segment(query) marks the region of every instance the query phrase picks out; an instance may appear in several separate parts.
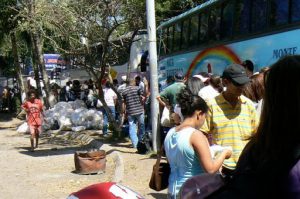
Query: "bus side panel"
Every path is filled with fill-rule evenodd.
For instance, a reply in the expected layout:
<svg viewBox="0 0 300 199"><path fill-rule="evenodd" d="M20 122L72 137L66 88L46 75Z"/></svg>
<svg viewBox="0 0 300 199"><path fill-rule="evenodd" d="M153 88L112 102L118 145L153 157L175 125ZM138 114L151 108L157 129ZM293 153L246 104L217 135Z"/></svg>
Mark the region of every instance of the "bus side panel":
<svg viewBox="0 0 300 199"><path fill-rule="evenodd" d="M201 50L199 51L177 54L177 55L167 57L159 61L159 82L164 86L164 81L168 76L173 75L180 71L188 77L199 73L200 72L207 72L219 75L221 75L225 67L232 63L241 63L242 61L247 59L253 61L255 68L255 72L266 66L269 66L285 55L291 55L300 54L300 29L280 33L257 38L243 41L222 46L218 46Z"/></svg>

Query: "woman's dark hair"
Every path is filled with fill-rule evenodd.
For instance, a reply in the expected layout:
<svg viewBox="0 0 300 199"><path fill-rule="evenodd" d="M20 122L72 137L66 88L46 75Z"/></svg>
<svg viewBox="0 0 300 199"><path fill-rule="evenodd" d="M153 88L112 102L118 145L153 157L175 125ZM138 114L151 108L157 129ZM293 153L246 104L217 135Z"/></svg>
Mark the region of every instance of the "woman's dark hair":
<svg viewBox="0 0 300 199"><path fill-rule="evenodd" d="M105 84L106 89L107 88L111 88L111 84L108 80Z"/></svg>
<svg viewBox="0 0 300 199"><path fill-rule="evenodd" d="M167 85L170 85L174 83L175 81L175 80L174 76L168 76L166 80Z"/></svg>
<svg viewBox="0 0 300 199"><path fill-rule="evenodd" d="M254 102L256 102L260 101L263 97L265 91L264 86L264 74L262 73L258 73L260 74L256 74L250 77L251 81L248 83L246 85L243 91L243 95L250 99Z"/></svg>
<svg viewBox="0 0 300 199"><path fill-rule="evenodd" d="M198 95L198 94L200 90L201 89L205 86L204 84L199 78L195 77L192 77L188 79L185 84L186 84L186 87L189 88L189 89L193 95Z"/></svg>
<svg viewBox="0 0 300 199"><path fill-rule="evenodd" d="M243 61L241 65L243 66L250 71L252 71L253 73L254 69L254 65L253 62L249 60L244 60L246 61Z"/></svg>
<svg viewBox="0 0 300 199"><path fill-rule="evenodd" d="M275 63L265 74L265 88L264 103L261 117L261 121L256 135L256 141L259 146L265 149L261 152L268 156L268 159L283 159L280 155L289 156L293 150L300 144L300 90L300 80L299 76L300 72L300 55L295 56L287 56Z"/></svg>
<svg viewBox="0 0 300 199"><path fill-rule="evenodd" d="M257 176L262 185L261 189L268 187L272 187L272 190L267 190L271 192L280 191L275 188L282 188L284 181L293 165L295 164L295 155L300 143L300 80L299 76L300 72L300 55L295 56L289 56L285 57L273 64L265 74L264 80L265 88L264 102L259 126L257 132L251 140L244 150L240 159L244 156L251 159L249 167L255 168Z"/></svg>
<svg viewBox="0 0 300 199"><path fill-rule="evenodd" d="M37 93L36 90L32 89L27 92L27 96L30 97L32 93L33 94L36 96L34 97L37 97Z"/></svg>
<svg viewBox="0 0 300 199"><path fill-rule="evenodd" d="M200 110L205 113L208 111L208 107L206 103L202 98L197 95L194 95L191 90L187 87L184 87L177 95L177 101L179 105L181 108L181 112L184 117L184 118L189 117L191 117L194 113L195 111Z"/></svg>

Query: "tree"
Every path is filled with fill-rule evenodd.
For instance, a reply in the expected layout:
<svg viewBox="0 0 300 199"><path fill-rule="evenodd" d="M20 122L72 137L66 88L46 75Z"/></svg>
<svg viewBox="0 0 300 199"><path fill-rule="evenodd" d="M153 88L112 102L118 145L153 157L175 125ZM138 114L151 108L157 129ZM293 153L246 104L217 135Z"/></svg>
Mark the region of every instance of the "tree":
<svg viewBox="0 0 300 199"><path fill-rule="evenodd" d="M18 83L21 89L21 92L25 92L27 91L27 87L24 83L23 77L22 75L21 66L19 61L19 57L17 41L16 33L17 21L12 18L17 15L16 9L12 9L16 7L16 2L8 0L4 0L1 2L0 11L0 19L1 17L0 24L0 37L2 38L2 42L4 37L8 35L10 36L10 38L12 54L14 61L14 68L16 72L16 76L18 81Z"/></svg>
<svg viewBox="0 0 300 199"><path fill-rule="evenodd" d="M72 60L76 66L86 69L97 83L99 90L99 98L108 114L110 120L117 131L121 131L119 127L112 116L105 102L102 89L101 88L103 80L108 79L109 66L113 65L121 59L120 52L129 51L129 47L136 32L143 26L143 22L142 18L137 18L137 14L134 10L134 4L127 5L125 0L82 0L74 1L62 0L60 1L51 1L51 5L47 4L47 9L43 13L43 17L51 27L47 29L49 31L41 31L41 36L51 44L56 49L66 56L72 57Z"/></svg>

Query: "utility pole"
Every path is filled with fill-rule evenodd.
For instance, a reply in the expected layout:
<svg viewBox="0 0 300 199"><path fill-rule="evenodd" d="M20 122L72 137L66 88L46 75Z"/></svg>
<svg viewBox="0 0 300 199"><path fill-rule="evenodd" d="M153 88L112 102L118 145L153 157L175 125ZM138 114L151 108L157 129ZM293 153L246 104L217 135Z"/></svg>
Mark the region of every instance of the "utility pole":
<svg viewBox="0 0 300 199"><path fill-rule="evenodd" d="M149 60L151 89L150 87L151 93L151 111L152 133L152 137L153 149L156 153L158 146L157 148L158 142L158 134L157 134L159 127L158 129L159 110L159 106L158 102L156 98L159 94L158 89L158 85L157 64L157 57L156 32L155 11L155 4L154 0L146 0L147 23L148 38Z"/></svg>

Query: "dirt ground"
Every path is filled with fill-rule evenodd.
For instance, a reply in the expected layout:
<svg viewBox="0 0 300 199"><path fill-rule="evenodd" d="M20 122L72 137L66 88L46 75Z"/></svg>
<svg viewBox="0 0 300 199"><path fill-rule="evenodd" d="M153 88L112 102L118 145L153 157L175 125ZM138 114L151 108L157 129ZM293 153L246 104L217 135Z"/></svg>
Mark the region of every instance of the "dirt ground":
<svg viewBox="0 0 300 199"><path fill-rule="evenodd" d="M74 161L74 151L83 150L87 147L77 141L71 140L67 140L62 137L54 137L50 134L44 133L41 137L40 147L34 152L29 152L29 135L17 133L15 127L23 122L6 114L0 114L0 149L2 156L0 163L1 172L0 173L0 199L36 199L40 198L55 199L65 198L71 193L89 185L100 182L111 181L114 174L115 163L109 155L107 155L107 167L105 173L94 175L79 175L72 172L75 170ZM150 189L148 185L153 165L156 159L150 155L143 155L137 154L135 149L131 148L130 142L126 141L112 142L108 140L101 140L111 147L113 151L118 151L122 156L124 163L124 174L121 184L125 185L144 196L147 199L166 199L166 190L160 192L156 192Z"/></svg>

